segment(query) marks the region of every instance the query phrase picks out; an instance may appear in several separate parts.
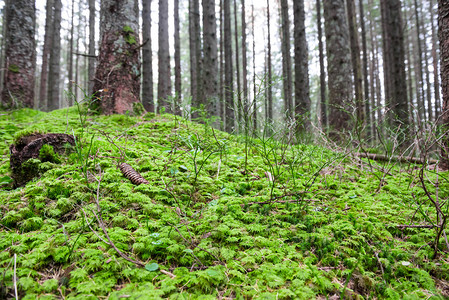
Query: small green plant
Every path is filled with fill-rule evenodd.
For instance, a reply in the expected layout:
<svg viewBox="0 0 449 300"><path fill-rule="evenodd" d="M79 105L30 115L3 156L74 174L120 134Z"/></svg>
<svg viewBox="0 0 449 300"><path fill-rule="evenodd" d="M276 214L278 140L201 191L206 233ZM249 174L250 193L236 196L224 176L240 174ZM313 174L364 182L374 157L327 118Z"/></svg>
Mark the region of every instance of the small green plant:
<svg viewBox="0 0 449 300"><path fill-rule="evenodd" d="M41 148L39 152L39 159L43 162L49 162L56 163L60 163L61 161L60 157L54 152L53 146L46 144L44 144Z"/></svg>

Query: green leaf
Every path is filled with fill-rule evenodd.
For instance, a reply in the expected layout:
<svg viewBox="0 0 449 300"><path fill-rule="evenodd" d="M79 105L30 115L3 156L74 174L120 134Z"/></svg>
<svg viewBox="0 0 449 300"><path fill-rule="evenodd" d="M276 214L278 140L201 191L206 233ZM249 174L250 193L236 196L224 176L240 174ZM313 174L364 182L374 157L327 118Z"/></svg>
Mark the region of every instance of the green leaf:
<svg viewBox="0 0 449 300"><path fill-rule="evenodd" d="M145 267L146 270L152 272L150 271L155 271L159 269L159 265L156 263L150 263L152 264L147 264Z"/></svg>

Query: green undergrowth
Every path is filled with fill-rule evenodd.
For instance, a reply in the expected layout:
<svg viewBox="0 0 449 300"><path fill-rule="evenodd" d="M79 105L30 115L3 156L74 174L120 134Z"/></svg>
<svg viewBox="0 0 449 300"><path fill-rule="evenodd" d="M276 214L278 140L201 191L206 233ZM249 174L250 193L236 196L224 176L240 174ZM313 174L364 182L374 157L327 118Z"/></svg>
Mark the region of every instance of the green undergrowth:
<svg viewBox="0 0 449 300"><path fill-rule="evenodd" d="M413 166L393 166L386 174L381 165L371 169L366 163L355 163L344 153L334 152L316 145L287 145L263 136L252 138L229 135L202 124L193 123L168 114L133 117L125 115L89 116L81 122L76 107L47 113L26 109L1 114L0 208L0 297L14 297L14 282L21 299L158 299L162 298L179 299L308 299L334 297L345 299L442 299L449 296L449 260L444 238L440 238L438 259L433 259L432 244L436 230L425 228L400 228L400 224L429 224L419 209L432 217L436 212L428 202ZM34 162L42 175L21 188L13 189L9 179L9 145L21 136L33 132L74 134L78 143L69 156L56 156L48 146ZM150 183L134 186L116 167L121 162L127 162ZM449 186L446 173L438 174L428 171L425 179L434 182L439 178L438 196L443 202L448 200ZM114 247L110 246L97 218L101 220ZM430 193L436 193L435 186L429 186ZM123 257L140 262L141 267Z"/></svg>

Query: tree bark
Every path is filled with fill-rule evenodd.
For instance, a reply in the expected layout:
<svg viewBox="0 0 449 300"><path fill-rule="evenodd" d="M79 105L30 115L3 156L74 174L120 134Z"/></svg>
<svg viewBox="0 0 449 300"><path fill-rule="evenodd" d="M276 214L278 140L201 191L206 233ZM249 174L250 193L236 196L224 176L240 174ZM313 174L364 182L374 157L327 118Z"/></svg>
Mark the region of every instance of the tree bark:
<svg viewBox="0 0 449 300"><path fill-rule="evenodd" d="M51 47L52 40L53 20L53 0L47 0L46 5L46 17L45 30L43 50L42 59L42 65L40 82L39 99L39 108L45 110L47 109L47 97L48 67L48 63Z"/></svg>
<svg viewBox="0 0 449 300"><path fill-rule="evenodd" d="M35 42L35 5L33 0L15 0L7 2L6 28L5 45L5 60L6 58L4 84L2 98L2 106L9 107L26 107L33 108L34 104L34 79L36 63Z"/></svg>
<svg viewBox="0 0 449 300"><path fill-rule="evenodd" d="M256 64L255 60L256 56L255 51L255 29L254 24L255 26L254 11L254 4L250 7L252 8L251 13L253 41L252 45L253 63L253 132L255 136L257 131L258 125L257 105L257 101L256 94L257 96L256 75Z"/></svg>
<svg viewBox="0 0 449 300"><path fill-rule="evenodd" d="M389 117L390 124L397 129L400 125L406 131L410 122L409 118L405 68L405 61L403 29L401 9L401 4L400 0L381 0L381 9L383 42L383 46L385 89L385 98L388 106L391 110Z"/></svg>
<svg viewBox="0 0 449 300"><path fill-rule="evenodd" d="M224 86L225 92L225 130L230 133L234 131L234 113L233 90L233 72L232 49L232 40L231 23L230 0L223 0L224 10L224 50L225 62L224 60L225 76Z"/></svg>
<svg viewBox="0 0 449 300"><path fill-rule="evenodd" d="M323 34L322 33L321 10L321 0L316 0L317 24L318 43L319 53L320 75L320 111L321 109L320 115L321 127L325 132L327 129L327 116L326 93L326 77L324 61L324 50L322 38Z"/></svg>
<svg viewBox="0 0 449 300"><path fill-rule="evenodd" d="M193 108L199 109L203 103L201 97L202 92L201 89L201 54L200 23L199 4L199 0L189 0L189 33L190 55L190 62L191 84L191 98L192 96L191 104ZM192 114L192 118L197 118L199 115L197 111Z"/></svg>
<svg viewBox="0 0 449 300"><path fill-rule="evenodd" d="M59 95L60 87L60 64L61 44L60 40L61 20L61 15L62 5L61 0L55 0L54 5L54 16L53 21L52 40L52 44L50 56L49 74L48 85L48 110L51 111L60 108L60 93Z"/></svg>
<svg viewBox="0 0 449 300"><path fill-rule="evenodd" d="M215 4L215 0L202 0L203 12L203 49L204 53L203 70L203 80L205 104L205 108L209 116L215 116L219 117L220 115L218 95L218 75L217 71L218 67L218 53L217 44Z"/></svg>
<svg viewBox="0 0 449 300"><path fill-rule="evenodd" d="M98 65L96 69L94 89L95 96L99 99L93 107L99 107L102 113L109 115L115 113L123 114L127 111L133 111L133 104L139 102L140 82L139 78L140 74L139 54L138 21L138 14L134 0L103 0L101 4L101 41L99 55Z"/></svg>
<svg viewBox="0 0 449 300"><path fill-rule="evenodd" d="M73 52L74 32L74 16L75 12L74 10L75 0L72 0L71 15L71 23L69 45L69 49L68 58L69 62L68 75L68 91L73 92ZM73 99L72 97L68 97L68 106L72 106L73 104Z"/></svg>
<svg viewBox="0 0 449 300"><path fill-rule="evenodd" d="M267 0L267 78L266 80L268 81L267 88L267 105L268 111L267 116L268 116L267 120L267 124L269 128L269 130L273 123L273 107L272 84L272 64L271 43L271 39L270 16L270 9L269 0Z"/></svg>
<svg viewBox="0 0 449 300"><path fill-rule="evenodd" d="M351 52L352 71L354 83L356 111L357 121L358 124L363 124L365 116L363 101L362 78L361 71L360 50L357 25L357 21L355 5L355 0L346 0L347 13L348 17L349 32Z"/></svg>
<svg viewBox="0 0 449 300"><path fill-rule="evenodd" d="M93 94L94 79L95 73L95 63L96 61L94 55L95 57L95 15L96 11L95 6L95 0L89 0L89 4L88 2L89 8L89 55L90 55L88 59L88 81L89 79L88 88L88 94L91 95ZM78 34L79 36L79 31Z"/></svg>
<svg viewBox="0 0 449 300"><path fill-rule="evenodd" d="M329 104L330 108L329 115L330 138L337 141L341 139L341 135L352 129L352 123L350 118L350 114L354 109L351 69L351 61L349 43L349 34L345 11L344 0L329 0L324 2L325 31L326 39L328 66L328 76Z"/></svg>
<svg viewBox="0 0 449 300"><path fill-rule="evenodd" d="M158 97L157 95L158 103L158 111L161 111L162 108L165 108L165 112L170 113L172 112L172 104L168 101L171 94L171 81L169 45L168 22L168 0L159 0L159 16L158 39L158 43L159 47L158 52Z"/></svg>
<svg viewBox="0 0 449 300"><path fill-rule="evenodd" d="M441 113L440 93L439 74L439 60L437 52L437 37L434 22L434 17L433 0L430 0L429 8L431 25L431 31L432 47L431 51L432 55L433 69L434 88L435 110L435 119L439 120L438 119Z"/></svg>
<svg viewBox="0 0 449 300"><path fill-rule="evenodd" d="M359 0L359 9L361 24L362 49L363 53L363 78L364 96L362 99L365 104L365 115L366 133L368 138L372 137L371 130L371 116L370 95L369 91L368 70L368 57L366 37L365 19L364 6L364 0Z"/></svg>
<svg viewBox="0 0 449 300"><path fill-rule="evenodd" d="M293 118L293 111L292 86L292 70L291 65L290 42L290 25L288 9L288 0L281 0L281 40L282 59L283 95L284 103L285 115L287 122Z"/></svg>
<svg viewBox="0 0 449 300"><path fill-rule="evenodd" d="M235 62L237 90L236 99L237 97L237 103L238 123L239 127L241 126L243 118L243 106L241 94L240 70L239 51L239 41L238 36L239 34L238 29L237 6L237 2L238 1L234 0L234 22L235 54Z"/></svg>
<svg viewBox="0 0 449 300"><path fill-rule="evenodd" d="M248 92L247 69L247 62L246 37L247 37L246 32L246 22L245 9L246 11L245 4L245 0L241 0L242 10L241 14L241 18L242 26L241 24L242 32L242 42L241 40L242 48L242 77L243 95L242 93L243 99L243 109L245 114L249 114L248 99Z"/></svg>
<svg viewBox="0 0 449 300"><path fill-rule="evenodd" d="M449 0L438 0L438 31L440 46L441 81L442 91L442 112L441 116L443 127L443 137L442 141L440 167L444 170L449 170Z"/></svg>
<svg viewBox="0 0 449 300"><path fill-rule="evenodd" d="M174 69L175 77L175 97L174 110L175 114L180 115L181 113L181 93L182 95L181 86L181 61L180 54L181 56L180 41L180 35L179 12L179 0L174 0L174 48L175 52L174 53L174 61L175 65Z"/></svg>
<svg viewBox="0 0 449 300"><path fill-rule="evenodd" d="M309 86L308 63L308 53L305 26L305 21L304 0L298 0L293 2L294 4L294 31L295 47L294 51L295 55L295 120L297 133L304 134L310 126L310 105Z"/></svg>
<svg viewBox="0 0 449 300"><path fill-rule="evenodd" d="M144 44L142 48L142 74L143 78L142 83L142 102L145 109L149 112L155 112L155 108L153 92L153 65L152 50L151 27L151 0L143 0L142 21L142 35Z"/></svg>

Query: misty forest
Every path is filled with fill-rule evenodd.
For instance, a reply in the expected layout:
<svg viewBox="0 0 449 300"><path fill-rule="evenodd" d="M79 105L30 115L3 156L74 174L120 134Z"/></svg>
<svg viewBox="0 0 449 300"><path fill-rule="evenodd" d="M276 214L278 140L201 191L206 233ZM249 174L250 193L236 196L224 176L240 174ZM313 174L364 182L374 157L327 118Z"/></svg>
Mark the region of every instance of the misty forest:
<svg viewBox="0 0 449 300"><path fill-rule="evenodd" d="M0 0L0 299L449 299L449 0Z"/></svg>

